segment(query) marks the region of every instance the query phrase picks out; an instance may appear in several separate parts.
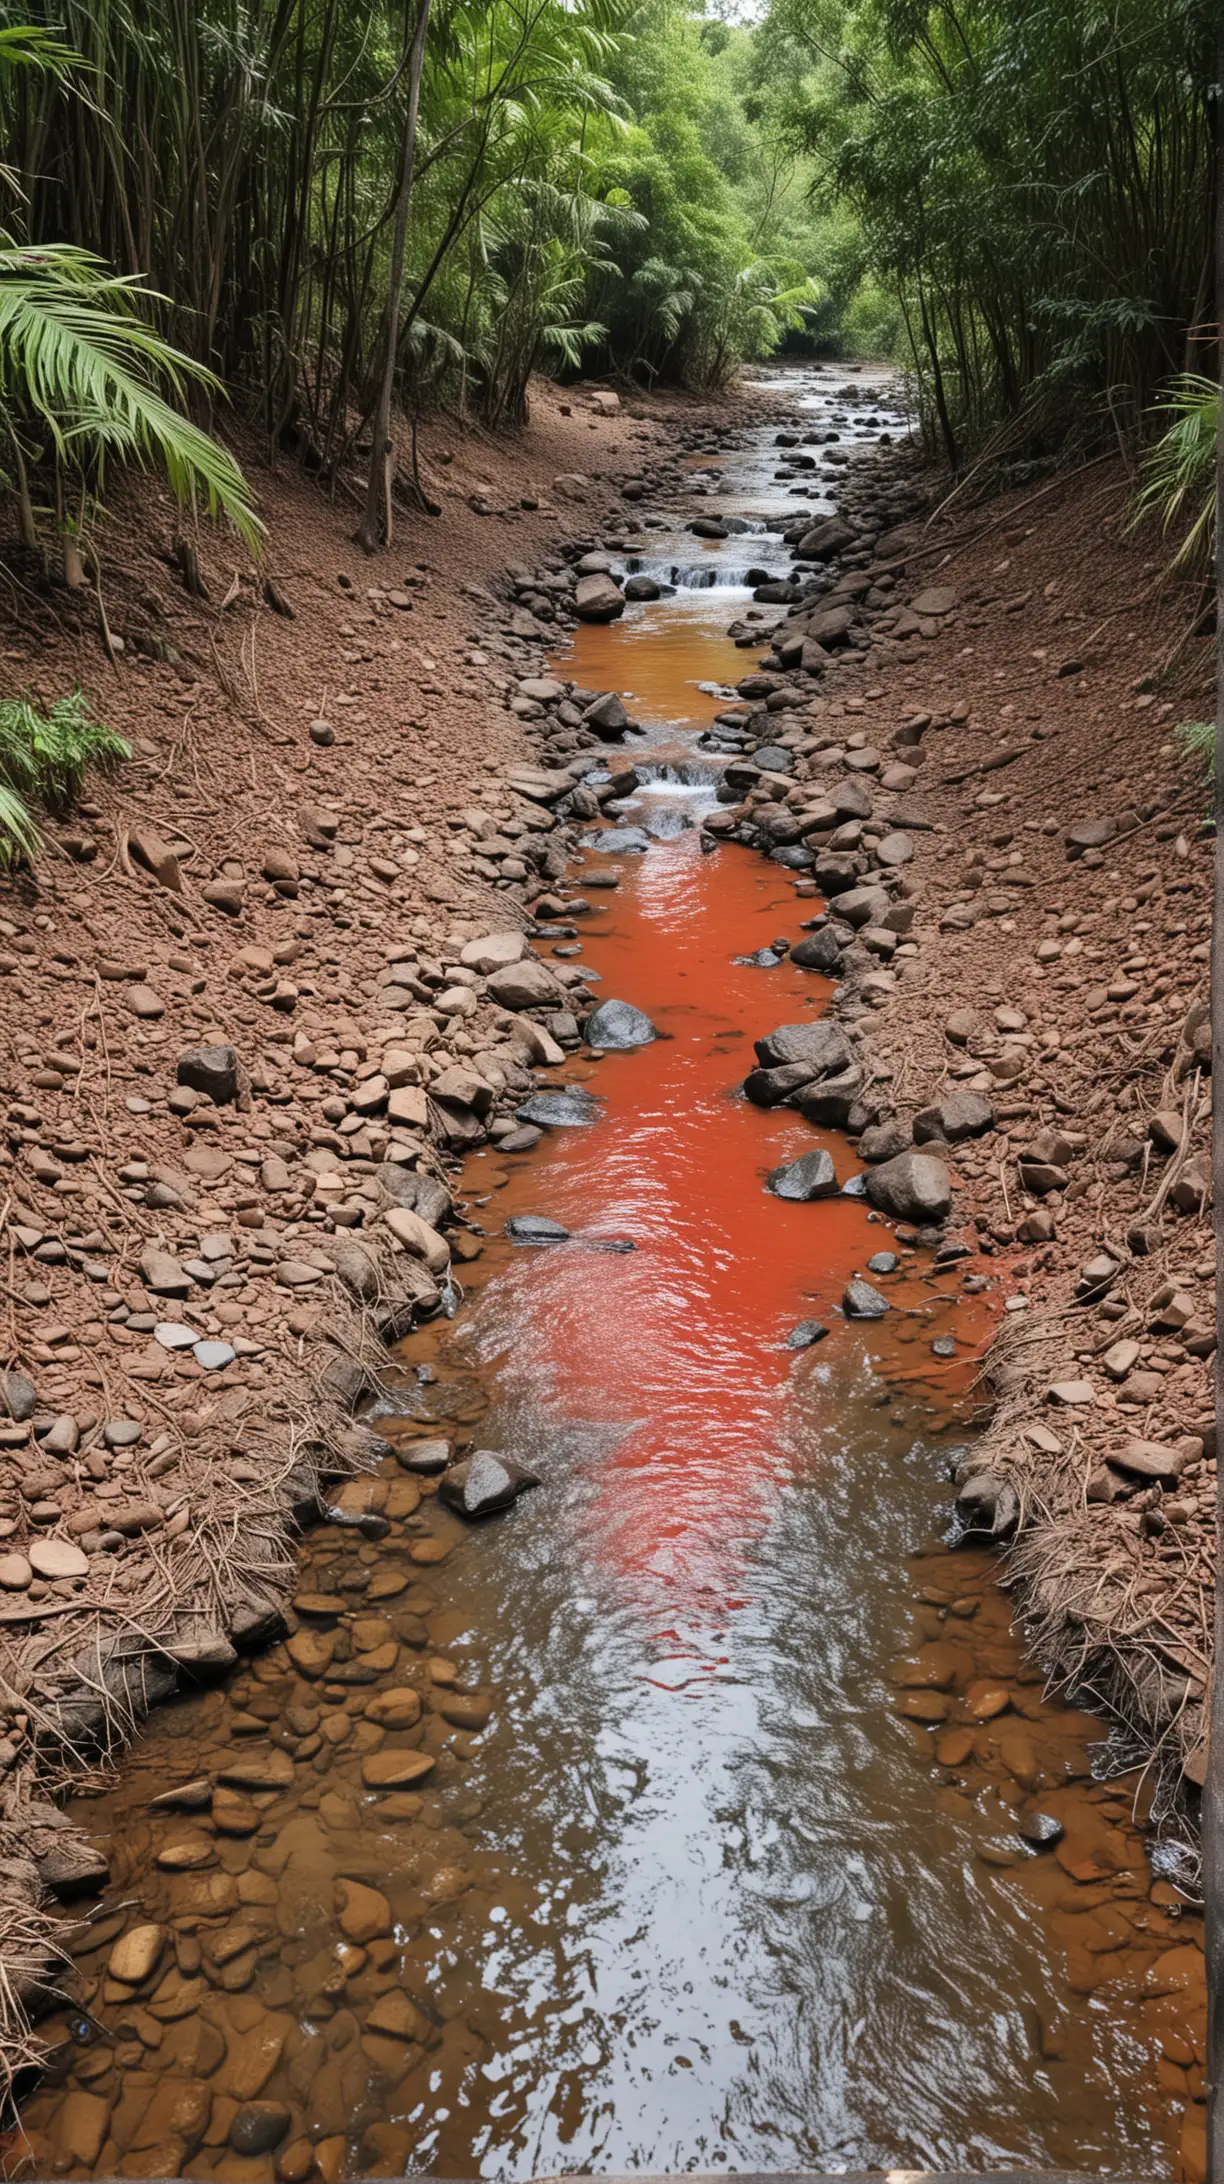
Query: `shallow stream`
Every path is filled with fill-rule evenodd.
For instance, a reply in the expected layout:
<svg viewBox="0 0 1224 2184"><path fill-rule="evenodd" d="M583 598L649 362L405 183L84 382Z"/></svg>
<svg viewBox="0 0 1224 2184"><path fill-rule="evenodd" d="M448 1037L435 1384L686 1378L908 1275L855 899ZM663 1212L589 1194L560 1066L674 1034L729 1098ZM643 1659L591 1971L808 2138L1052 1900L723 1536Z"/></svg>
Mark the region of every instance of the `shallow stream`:
<svg viewBox="0 0 1224 2184"><path fill-rule="evenodd" d="M989 1261L935 1269L914 1247L876 1281L891 1309L872 1324L842 1318L843 1287L895 1239L858 1197L788 1205L763 1188L769 1167L824 1142L843 1181L858 1168L849 1142L736 1097L757 1035L826 1005L828 985L791 965L741 961L810 915L785 871L736 848L703 856L693 823L714 787L697 742L727 684L754 662L722 634L751 598L731 574L580 632L560 671L628 694L658 772L628 815L653 837L572 920L598 990L645 1008L661 1035L646 1049L566 1066L600 1101L593 1125L552 1131L531 1154L472 1157L463 1185L489 1240L464 1274L466 1309L403 1346L403 1421L388 1425L384 1540L321 1528L302 1546L298 1636L227 1683L161 1709L105 1794L75 1808L108 1847L113 1879L49 2038L63 2043L24 2116L35 2174L214 2177L242 2184L410 2172L517 2180L558 2171L1004 2167L1176 2173L1181 2108L1199 2067L1193 1919L1147 1863L1131 1777L1111 1780L1104 1728L1052 1698L1021 1652L990 1555L948 1542L950 1452L965 1436L976 1363L1002 1298ZM507 1517L466 1530L403 1463L437 1434L511 1451L543 1480ZM728 507L766 522L794 503L825 508L826 478L778 478L765 431L694 509ZM680 529L644 539L641 567L740 569L744 536L701 549ZM168 1936L142 1984L107 1975L116 1937L151 1921ZM159 1792L245 1768L209 1813L150 1809ZM572 1235L548 1249L515 1248L500 1233L513 1212L549 1215ZM792 379L798 415L829 422L839 380ZM419 1752L415 1786L372 1788L373 1758ZM814 1318L828 1336L803 1349L786 1338Z"/></svg>

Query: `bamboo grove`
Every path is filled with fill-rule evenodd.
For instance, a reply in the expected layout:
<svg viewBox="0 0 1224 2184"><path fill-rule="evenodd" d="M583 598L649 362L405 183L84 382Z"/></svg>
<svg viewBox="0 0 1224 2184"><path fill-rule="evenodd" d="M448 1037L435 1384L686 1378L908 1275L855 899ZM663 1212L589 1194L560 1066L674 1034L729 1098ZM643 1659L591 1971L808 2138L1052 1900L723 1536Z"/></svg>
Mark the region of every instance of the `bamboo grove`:
<svg viewBox="0 0 1224 2184"><path fill-rule="evenodd" d="M790 81L790 127L815 158L824 183L858 218L866 265L898 302L904 353L914 368L924 424L954 465L985 445L998 452L1050 450L1066 440L1112 434L1132 446L1154 397L1179 374L1213 370L1212 208L1221 119L1215 55L1218 0L861 0L773 0L764 35L773 76Z"/></svg>

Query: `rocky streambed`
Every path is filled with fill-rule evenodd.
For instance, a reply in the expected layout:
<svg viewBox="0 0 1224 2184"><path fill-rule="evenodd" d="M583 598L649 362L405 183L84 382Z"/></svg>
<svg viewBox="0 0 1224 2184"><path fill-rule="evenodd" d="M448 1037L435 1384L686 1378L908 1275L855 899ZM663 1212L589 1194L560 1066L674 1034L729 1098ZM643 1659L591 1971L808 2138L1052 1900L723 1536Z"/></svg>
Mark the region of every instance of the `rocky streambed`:
<svg viewBox="0 0 1224 2184"><path fill-rule="evenodd" d="M795 418L690 454L682 497L628 487L634 526L571 542L555 589L530 569L511 578L533 630L577 606L577 637L510 700L538 752L504 777L505 811L470 814L462 857L489 887L530 885L530 939L491 916L434 968L418 950L390 955L379 995L405 1026L432 1008L435 1039L361 1079L353 1105L378 1194L324 1187L330 1281L350 1228L388 1235L391 1355L374 1388L365 1365L346 1453L364 1468L325 1494L331 1521L306 1533L283 1627L215 1683L205 1667L151 1716L116 1777L70 1807L107 1862L107 1887L65 1934L75 1960L8 2163L35 2173L301 2180L411 2171L524 2176L556 2169L834 2166L1176 2166L1180 2112L1201 2088L1201 1967L1193 1909L1147 1855L1145 1786L1099 1720L1049 1695L1012 1622L989 1549L949 1534L953 1471L971 1479L974 1376L1003 1301L995 1270L955 1218L955 1152L995 1121L998 1092L966 1084L898 1131L869 1036L872 1017L917 947L906 841L939 818L910 800L916 770L871 742L855 677L868 623L783 562L780 501L804 497L803 541L826 525L874 570L877 539L827 506L874 499L877 535L906 510L903 484L842 489L833 455L897 430L885 389L820 376L783 390ZM392 1154L415 1127L463 1168ZM742 638L778 651L742 690ZM838 619L815 635L778 622L806 608ZM494 1033L459 1046L465 1019Z"/></svg>

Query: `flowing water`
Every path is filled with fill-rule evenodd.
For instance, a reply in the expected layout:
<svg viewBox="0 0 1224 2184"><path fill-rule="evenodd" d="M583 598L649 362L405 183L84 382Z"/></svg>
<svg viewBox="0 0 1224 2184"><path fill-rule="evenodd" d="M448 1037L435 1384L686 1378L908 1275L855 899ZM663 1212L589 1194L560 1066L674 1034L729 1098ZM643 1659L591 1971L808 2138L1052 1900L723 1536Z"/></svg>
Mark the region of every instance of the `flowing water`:
<svg viewBox="0 0 1224 2184"><path fill-rule="evenodd" d="M303 1547L297 1636L228 1682L161 1709L105 1793L75 1808L107 1845L114 1877L83 1946L46 2081L27 2106L24 2158L40 2174L215 2177L241 2184L412 2172L515 2179L562 2171L1026 2166L1176 2175L1181 2106L1201 2087L1202 1997L1195 1919L1147 1863L1134 1776L1118 1778L1101 1724L1050 1697L1019 1645L991 1556L948 1540L950 1452L965 1438L975 1364L1002 1299L992 1268L901 1247L883 1320L848 1323L838 1309L845 1281L896 1240L854 1195L795 1206L763 1189L770 1166L823 1142L845 1181L858 1167L848 1142L736 1096L757 1034L825 1007L828 985L791 965L743 961L808 914L786 872L737 848L702 855L695 826L714 779L698 741L746 659L722 634L737 604L732 582L687 585L609 628L581 630L559 666L586 686L629 692L655 771L628 816L659 837L571 916L593 981L648 1011L661 1036L644 1050L566 1065L598 1100L593 1124L550 1132L532 1154L472 1157L463 1184L488 1241L464 1274L467 1309L404 1344L379 1500L392 1525L378 1543L324 1528ZM543 1481L504 1518L467 1530L410 1469L414 1446L437 1434L511 1451ZM792 489L763 433L704 502L776 516ZM643 566L744 565L742 535L697 554L681 530L643 543ZM143 1985L107 1971L117 1935L153 1921L164 1931ZM245 1767L249 1778L191 1814L150 1808L159 1792ZM501 1232L513 1212L549 1215L572 1233L548 1249L515 1248ZM372 1761L389 1751L420 1754L415 1788L371 1788ZM796 410L828 421L836 379L797 383ZM1061 1840L1039 1850L1020 1832L1038 1812L1062 1824ZM806 1319L829 1331L806 1349L786 1339Z"/></svg>

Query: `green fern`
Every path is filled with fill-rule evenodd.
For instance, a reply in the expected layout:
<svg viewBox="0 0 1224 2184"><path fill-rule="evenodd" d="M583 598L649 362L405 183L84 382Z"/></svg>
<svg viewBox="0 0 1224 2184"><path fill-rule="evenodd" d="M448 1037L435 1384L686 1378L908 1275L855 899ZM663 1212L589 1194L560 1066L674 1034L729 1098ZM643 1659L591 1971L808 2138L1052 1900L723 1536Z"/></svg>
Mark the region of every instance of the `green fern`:
<svg viewBox="0 0 1224 2184"><path fill-rule="evenodd" d="M1218 382L1195 374L1183 374L1174 382L1154 413L1170 421L1144 459L1140 488L1135 501L1135 523L1150 515L1158 515L1164 529L1188 519L1189 526L1173 560L1176 566L1210 550L1214 539L1215 505L1215 478L1220 394Z"/></svg>
<svg viewBox="0 0 1224 2184"><path fill-rule="evenodd" d="M19 858L32 859L42 841L33 807L40 804L52 810L62 809L82 786L90 765L109 766L130 756L130 745L113 730L94 719L80 687L67 696L56 700L44 715L25 697L0 701L0 862L10 864Z"/></svg>
<svg viewBox="0 0 1224 2184"><path fill-rule="evenodd" d="M1178 741L1185 752L1202 757L1207 763L1209 779L1214 782L1216 761L1217 739L1216 723L1210 721L1184 721L1177 724L1175 732Z"/></svg>

